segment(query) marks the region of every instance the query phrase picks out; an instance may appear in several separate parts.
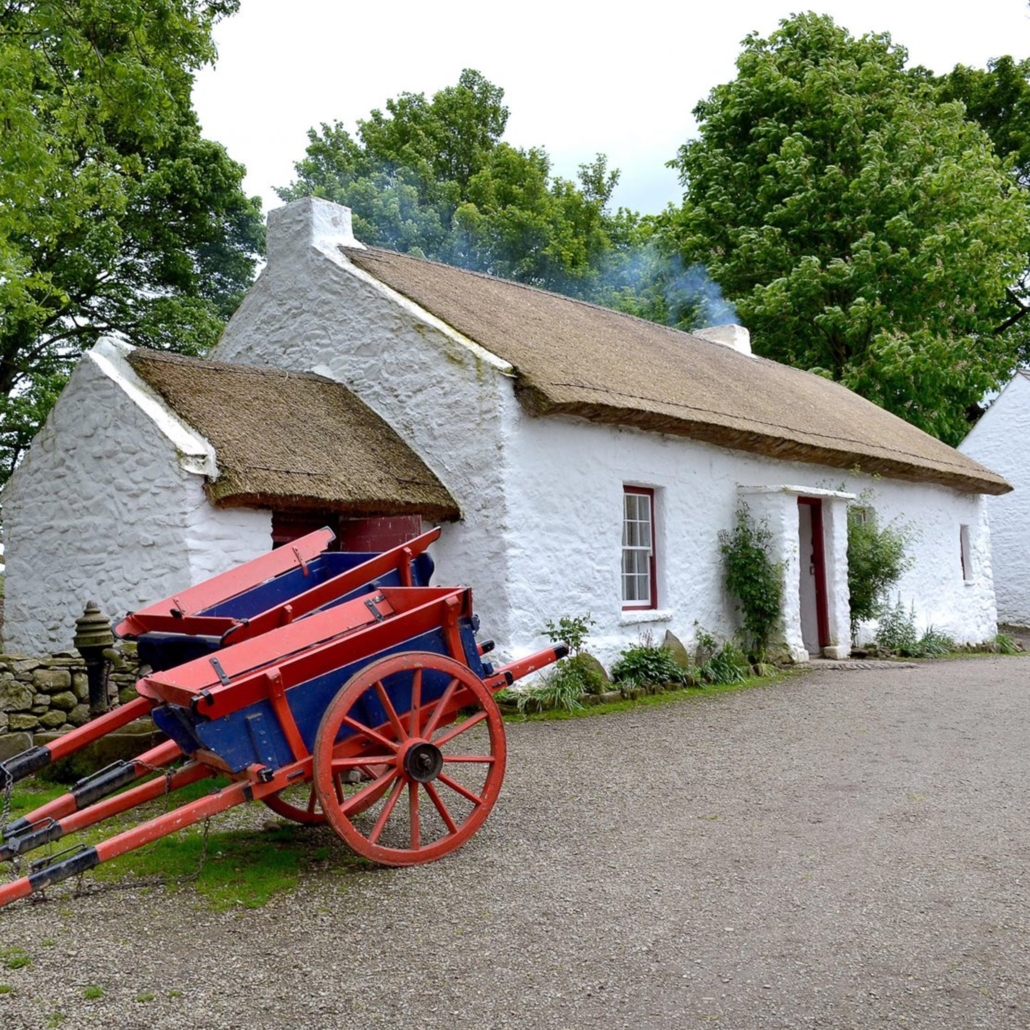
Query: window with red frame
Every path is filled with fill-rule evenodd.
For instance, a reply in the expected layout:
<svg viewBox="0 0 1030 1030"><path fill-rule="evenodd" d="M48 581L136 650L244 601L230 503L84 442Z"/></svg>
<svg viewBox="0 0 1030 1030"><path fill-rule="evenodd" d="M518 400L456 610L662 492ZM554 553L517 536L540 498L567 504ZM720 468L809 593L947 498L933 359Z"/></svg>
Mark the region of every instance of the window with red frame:
<svg viewBox="0 0 1030 1030"><path fill-rule="evenodd" d="M625 486L622 544L622 600L624 609L652 609L657 607L654 509L654 491L648 488Z"/></svg>

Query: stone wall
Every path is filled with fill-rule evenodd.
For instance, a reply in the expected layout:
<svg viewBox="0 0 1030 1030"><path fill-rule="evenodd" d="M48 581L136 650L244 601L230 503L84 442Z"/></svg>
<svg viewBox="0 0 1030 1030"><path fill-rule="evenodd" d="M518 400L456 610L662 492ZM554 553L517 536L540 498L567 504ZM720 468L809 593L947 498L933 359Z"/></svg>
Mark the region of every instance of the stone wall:
<svg viewBox="0 0 1030 1030"><path fill-rule="evenodd" d="M89 718L86 666L76 650L70 650L39 658L16 654L0 654L0 760L24 750L53 736L83 725ZM120 664L112 669L109 678L109 695L113 701L134 699L138 668L133 646L123 646L125 651L120 651Z"/></svg>

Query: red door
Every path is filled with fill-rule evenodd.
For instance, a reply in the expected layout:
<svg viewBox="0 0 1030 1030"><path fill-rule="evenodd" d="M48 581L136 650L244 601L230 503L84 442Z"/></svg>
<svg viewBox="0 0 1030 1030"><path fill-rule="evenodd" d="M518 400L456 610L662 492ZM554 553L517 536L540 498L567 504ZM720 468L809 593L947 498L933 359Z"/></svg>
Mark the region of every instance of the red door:
<svg viewBox="0 0 1030 1030"><path fill-rule="evenodd" d="M828 602L827 594L822 500L818 498L798 497L799 508L804 505L810 514L811 536L809 541L802 539L800 557L803 576L807 570L814 580L814 596L819 648L830 645Z"/></svg>

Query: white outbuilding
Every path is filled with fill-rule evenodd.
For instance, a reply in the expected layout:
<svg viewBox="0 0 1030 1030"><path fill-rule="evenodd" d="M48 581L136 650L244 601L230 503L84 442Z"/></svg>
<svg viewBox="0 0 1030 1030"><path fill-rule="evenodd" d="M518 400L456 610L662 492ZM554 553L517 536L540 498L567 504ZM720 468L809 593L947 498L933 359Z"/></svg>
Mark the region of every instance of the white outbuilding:
<svg viewBox="0 0 1030 1030"><path fill-rule="evenodd" d="M1017 372L992 403L959 447L960 451L998 471L1014 486L1013 493L988 498L998 616L1002 622L1023 627L1030 626L1030 456L1027 449L1030 442L1030 372L1022 370Z"/></svg>
<svg viewBox="0 0 1030 1030"><path fill-rule="evenodd" d="M544 620L589 614L595 620L589 648L605 661L646 633L660 640L667 628L689 643L700 628L728 638L739 622L722 582L719 531L731 528L741 502L767 526L784 573L785 611L778 638L795 659L849 652L846 508L856 501L909 528L912 565L896 589L918 620L972 644L995 636L996 614L985 498L1011 489L1003 477L828 380L757 357L740 326L688 334L537 289L362 245L352 237L349 210L308 198L269 213L268 263L211 354L218 368L299 374L337 385L383 422L418 463L421 500L405 509L406 517L449 521L433 551L440 581L470 583L486 631L512 657L539 646ZM31 611L78 608L88 594L112 613L171 593L173 588L272 545L272 516L289 492L280 478L269 490L218 487L233 460L232 447L185 388L171 389L144 359L124 360L176 421L179 443L99 364L92 368L68 389L3 499L8 551L8 646L28 650L54 646L54 620L44 634ZM349 469L316 488L334 462L319 462L316 447L307 447L288 474L309 484L300 492L305 519L390 516L391 510L353 511L335 500ZM41 484L61 462L80 465L102 479L90 496L118 494L87 518L69 514L66 496L48 519ZM41 586L40 555L63 549L64 566L76 570L56 593ZM153 500L151 484L192 477L201 483L172 508ZM394 474L389 487L366 482L365 499L403 499L405 474ZM179 536L137 530L162 506ZM217 424L231 422L244 398L227 393ZM127 593L103 575L114 568L135 580ZM90 404L106 412L89 418L88 447L77 443ZM307 434L317 443L329 423L319 418ZM105 472L90 464L95 453L106 457ZM378 464L390 468L395 460L384 450Z"/></svg>

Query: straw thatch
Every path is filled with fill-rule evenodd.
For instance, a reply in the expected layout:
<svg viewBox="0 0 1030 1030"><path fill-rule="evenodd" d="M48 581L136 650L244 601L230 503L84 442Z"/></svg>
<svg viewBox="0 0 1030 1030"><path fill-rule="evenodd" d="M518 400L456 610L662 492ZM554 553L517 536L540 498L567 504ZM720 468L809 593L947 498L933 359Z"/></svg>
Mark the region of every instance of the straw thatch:
<svg viewBox="0 0 1030 1030"><path fill-rule="evenodd" d="M748 356L680 331L530 287L383 250L344 249L351 262L515 367L517 393L525 408L536 415L566 415L685 437L783 460L805 462L903 479L943 484L964 491L1003 494L1012 489L1001 476L850 391L826 379L764 359Z"/></svg>
<svg viewBox="0 0 1030 1030"><path fill-rule="evenodd" d="M419 514L432 521L459 519L459 506L423 462L380 417L342 385L316 375L201 360L136 349L128 358L137 374L159 394L175 413L212 443L216 452L219 477L205 486L211 501L222 506L251 506L286 511L331 511L354 517L365 517Z"/></svg>

